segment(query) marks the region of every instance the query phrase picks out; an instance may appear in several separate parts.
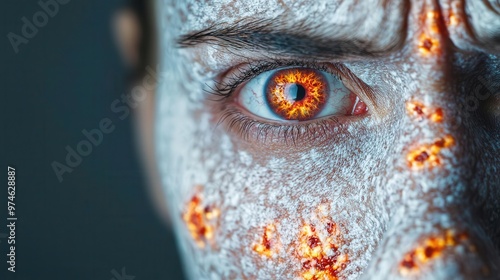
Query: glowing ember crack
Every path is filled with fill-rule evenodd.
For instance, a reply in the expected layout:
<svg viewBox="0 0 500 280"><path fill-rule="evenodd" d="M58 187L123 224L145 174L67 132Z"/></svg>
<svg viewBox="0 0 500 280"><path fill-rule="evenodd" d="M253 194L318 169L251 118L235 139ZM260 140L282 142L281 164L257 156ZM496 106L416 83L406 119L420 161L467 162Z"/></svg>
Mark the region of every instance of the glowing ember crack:
<svg viewBox="0 0 500 280"><path fill-rule="evenodd" d="M278 237L276 232L276 228L274 224L269 224L264 227L264 231L260 241L253 246L253 250L262 256L271 257L277 252L277 248L279 243Z"/></svg>
<svg viewBox="0 0 500 280"><path fill-rule="evenodd" d="M327 215L326 205L321 204L318 208L313 219L314 223L303 222L296 241L291 243L295 256L300 262L301 271L299 275L302 279L311 280L336 280L341 279L340 273L346 269L349 259L347 251L341 252L340 248L344 243L339 227ZM277 257L281 244L275 223L269 223L263 229L263 234L259 241L252 246L253 251L264 257L271 258Z"/></svg>
<svg viewBox="0 0 500 280"><path fill-rule="evenodd" d="M438 13L434 11L430 11L426 13L426 14L423 20L426 24L423 31L420 35L418 39L418 48L420 52L423 56L429 56L427 55L438 53L441 49L440 43L438 39L439 33L439 29L437 23Z"/></svg>
<svg viewBox="0 0 500 280"><path fill-rule="evenodd" d="M200 248L204 248L206 243L212 241L216 227L216 219L219 217L220 213L219 209L211 205L204 206L202 203L202 199L201 194L195 194L187 204L186 209L182 217L192 237L195 242Z"/></svg>
<svg viewBox="0 0 500 280"><path fill-rule="evenodd" d="M415 117L420 120L424 119L428 119L433 122L438 123L442 122L444 116L443 109L438 107L439 108L430 108L421 103L417 101L410 101L406 103L406 107L408 114Z"/></svg>
<svg viewBox="0 0 500 280"><path fill-rule="evenodd" d="M336 224L332 220L327 220L320 224L324 229L323 233L326 233L326 237L322 237L316 225L307 223L304 224L300 232L298 254L301 260L302 266L302 278L309 280L334 280L339 279L339 273L346 268L349 261L347 253L341 253L339 249L342 242L340 231Z"/></svg>
<svg viewBox="0 0 500 280"><path fill-rule="evenodd" d="M433 167L441 165L441 153L442 149L448 148L452 147L455 143L454 138L448 134L447 136L437 139L431 144L421 146L409 152L407 157L408 165L412 168L418 169L427 166Z"/></svg>
<svg viewBox="0 0 500 280"><path fill-rule="evenodd" d="M399 264L399 270L402 275L407 276L419 272L422 266L442 256L445 252L447 250L457 246L465 244L470 239L466 233L457 233L447 228L442 234L428 237L424 240L412 250L405 254L402 261ZM468 249L474 252L475 247L469 244Z"/></svg>

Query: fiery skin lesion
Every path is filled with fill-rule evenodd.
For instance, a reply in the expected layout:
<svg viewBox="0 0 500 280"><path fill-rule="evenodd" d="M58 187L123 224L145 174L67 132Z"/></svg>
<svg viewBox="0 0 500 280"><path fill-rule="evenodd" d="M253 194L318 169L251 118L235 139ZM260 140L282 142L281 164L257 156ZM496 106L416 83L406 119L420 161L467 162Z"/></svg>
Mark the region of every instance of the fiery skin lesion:
<svg viewBox="0 0 500 280"><path fill-rule="evenodd" d="M345 270L349 261L348 253L340 249L344 242L339 226L328 217L327 207L322 204L314 212L312 222L303 222L296 240L288 244L294 253L294 255L300 262L300 270L299 274L302 279L309 280L333 280L342 279L340 273ZM281 247L278 231L274 222L266 225L263 229L263 234L259 241L252 246L253 251L264 257L273 258L277 256Z"/></svg>
<svg viewBox="0 0 500 280"><path fill-rule="evenodd" d="M182 217L193 239L199 248L204 248L206 244L213 241L213 239L216 227L216 221L220 214L219 209L215 207L210 205L206 206L202 204L202 198L201 194L195 194L187 204L184 212Z"/></svg>
<svg viewBox="0 0 500 280"><path fill-rule="evenodd" d="M436 53L439 48L439 41L425 33L424 33L420 35L419 42L419 51L424 55L429 55L432 53Z"/></svg>
<svg viewBox="0 0 500 280"><path fill-rule="evenodd" d="M327 234L326 238L321 238L317 227L313 224L304 224L300 232L298 250L298 254L301 259L302 269L302 278L308 280L334 280L339 279L339 273L345 269L349 260L348 255L340 252L339 248L342 242L339 229L336 224L331 221L328 221L322 225Z"/></svg>
<svg viewBox="0 0 500 280"><path fill-rule="evenodd" d="M402 261L399 264L399 270L402 275L405 276L411 275L419 272L422 267L430 262L443 256L446 250L456 247L456 246L465 244L469 239L468 234L463 232L459 233L454 232L453 230L447 229L440 235L428 237L424 240L412 250L405 254ZM475 249L474 245L468 245L469 250L474 251Z"/></svg>
<svg viewBox="0 0 500 280"><path fill-rule="evenodd" d="M439 123L443 121L444 115L443 109L438 107L439 108L430 108L421 103L417 101L410 101L406 103L406 107L408 114L415 117L420 120L425 119L427 119L435 123Z"/></svg>
<svg viewBox="0 0 500 280"><path fill-rule="evenodd" d="M441 49L440 43L438 38L439 34L439 30L437 22L438 18L438 13L434 11L428 11L423 18L423 21L425 21L424 29L420 35L418 39L418 49L420 53L424 56L428 56L432 54L439 53Z"/></svg>
<svg viewBox="0 0 500 280"><path fill-rule="evenodd" d="M452 11L450 11L449 15L446 22L448 26L457 26L460 22L460 18Z"/></svg>
<svg viewBox="0 0 500 280"><path fill-rule="evenodd" d="M407 161L410 168L419 169L427 166L430 167L440 166L442 162L440 153L444 149L452 147L455 143L454 138L448 134L447 136L439 138L431 144L421 146L409 152L407 156Z"/></svg>
<svg viewBox="0 0 500 280"><path fill-rule="evenodd" d="M273 224L269 224L264 227L264 231L261 238L259 242L253 245L252 249L256 252L261 255L269 258L276 254L278 247L279 242L276 230L276 226Z"/></svg>
<svg viewBox="0 0 500 280"><path fill-rule="evenodd" d="M455 27L463 23L462 18L459 11L463 11L464 10L463 3L462 1L452 1L449 8L445 10L443 10L444 13L445 23L448 27L449 28Z"/></svg>

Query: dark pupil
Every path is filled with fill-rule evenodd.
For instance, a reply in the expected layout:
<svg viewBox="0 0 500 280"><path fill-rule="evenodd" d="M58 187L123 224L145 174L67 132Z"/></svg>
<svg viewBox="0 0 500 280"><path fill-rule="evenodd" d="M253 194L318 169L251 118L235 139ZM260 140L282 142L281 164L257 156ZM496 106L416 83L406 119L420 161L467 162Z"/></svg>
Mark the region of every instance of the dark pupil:
<svg viewBox="0 0 500 280"><path fill-rule="evenodd" d="M304 99L306 92L305 93L305 88L299 84L294 84L289 87L289 93L288 93L291 99L292 99L295 101L299 101L303 99Z"/></svg>

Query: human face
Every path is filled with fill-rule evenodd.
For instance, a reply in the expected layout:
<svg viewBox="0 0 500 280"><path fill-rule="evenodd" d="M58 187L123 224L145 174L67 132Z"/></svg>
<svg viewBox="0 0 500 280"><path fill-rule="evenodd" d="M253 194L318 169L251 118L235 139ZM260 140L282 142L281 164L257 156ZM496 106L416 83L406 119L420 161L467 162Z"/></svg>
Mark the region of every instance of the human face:
<svg viewBox="0 0 500 280"><path fill-rule="evenodd" d="M186 271L192 279L397 279L409 278L436 279L496 278L499 274L500 217L499 96L500 61L498 56L500 19L497 7L487 1L331 1L282 0L214 1L166 1L158 1L161 68L164 73L158 92L156 140L159 166L172 219L182 250ZM330 97L343 96L321 107L322 113L288 118L279 113L269 114L269 81L281 73L293 75L280 86L270 87L286 93L288 105L301 100L298 85L310 96L311 90L294 73L312 73L327 90L319 91Z"/></svg>

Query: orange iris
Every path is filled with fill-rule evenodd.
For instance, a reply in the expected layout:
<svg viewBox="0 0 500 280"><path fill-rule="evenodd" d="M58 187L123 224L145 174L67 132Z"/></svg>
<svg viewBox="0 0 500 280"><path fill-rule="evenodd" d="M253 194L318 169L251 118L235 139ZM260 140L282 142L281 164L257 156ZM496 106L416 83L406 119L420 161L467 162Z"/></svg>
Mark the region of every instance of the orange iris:
<svg viewBox="0 0 500 280"><path fill-rule="evenodd" d="M301 121L308 120L316 116L321 110L327 99L328 89L328 83L324 76L318 70L303 68L293 68L291 69L285 69L278 71L270 77L270 79L266 86L266 97L269 105L273 112L287 120L297 120Z"/></svg>

